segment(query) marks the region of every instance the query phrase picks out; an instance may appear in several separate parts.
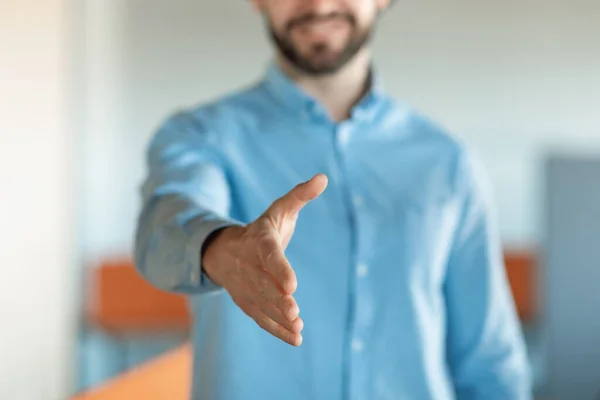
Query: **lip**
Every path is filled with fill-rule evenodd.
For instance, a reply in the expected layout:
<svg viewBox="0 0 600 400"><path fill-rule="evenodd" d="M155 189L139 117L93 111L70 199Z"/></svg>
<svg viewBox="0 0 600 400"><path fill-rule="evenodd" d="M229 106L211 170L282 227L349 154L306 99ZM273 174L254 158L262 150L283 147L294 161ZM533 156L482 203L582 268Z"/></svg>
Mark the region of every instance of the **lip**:
<svg viewBox="0 0 600 400"><path fill-rule="evenodd" d="M348 28L349 24L348 21L342 19L336 18L337 19L320 20L304 22L295 26L296 29L303 34L314 35L318 36L342 29Z"/></svg>

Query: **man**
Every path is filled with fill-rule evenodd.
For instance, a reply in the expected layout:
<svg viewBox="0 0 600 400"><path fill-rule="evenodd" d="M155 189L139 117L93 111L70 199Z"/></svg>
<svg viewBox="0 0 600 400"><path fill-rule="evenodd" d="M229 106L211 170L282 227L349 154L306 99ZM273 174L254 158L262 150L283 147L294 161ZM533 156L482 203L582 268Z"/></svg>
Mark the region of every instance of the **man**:
<svg viewBox="0 0 600 400"><path fill-rule="evenodd" d="M416 399L527 399L530 391L523 341L505 276L485 178L463 145L420 115L388 98L373 67L368 42L378 16L389 6L389 0L254 0L255 8L262 13L278 53L263 82L219 101L173 115L157 132L148 150L149 173L143 188L144 207L139 222L136 245L137 265L144 277L161 289L194 295L190 297L195 318L193 399Z"/></svg>

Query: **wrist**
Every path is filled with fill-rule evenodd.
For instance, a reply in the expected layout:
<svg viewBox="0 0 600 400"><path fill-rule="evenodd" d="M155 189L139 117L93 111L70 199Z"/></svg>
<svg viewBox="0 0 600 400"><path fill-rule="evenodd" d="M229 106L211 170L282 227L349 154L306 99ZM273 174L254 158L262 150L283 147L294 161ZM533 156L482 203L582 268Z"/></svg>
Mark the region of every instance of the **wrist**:
<svg viewBox="0 0 600 400"><path fill-rule="evenodd" d="M241 227L237 226L230 226L218 230L209 235L204 244L201 251L201 265L202 271L210 279L218 285L222 286L216 277L218 275L217 270L223 262L223 258L227 253L227 245L233 238Z"/></svg>

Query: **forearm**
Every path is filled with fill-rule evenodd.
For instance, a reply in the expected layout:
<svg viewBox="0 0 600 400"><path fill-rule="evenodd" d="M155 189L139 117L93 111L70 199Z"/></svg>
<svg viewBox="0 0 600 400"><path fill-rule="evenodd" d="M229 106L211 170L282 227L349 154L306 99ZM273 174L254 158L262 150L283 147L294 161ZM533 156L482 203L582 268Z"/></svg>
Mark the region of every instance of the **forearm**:
<svg viewBox="0 0 600 400"><path fill-rule="evenodd" d="M458 399L473 400L492 400L496 399L519 400L530 400L532 395L531 380L528 361L519 334L508 330L502 330L490 338L484 338L476 350L462 361L461 366L454 366L455 384ZM512 324L512 321L507 321L507 324Z"/></svg>
<svg viewBox="0 0 600 400"><path fill-rule="evenodd" d="M227 226L236 225L236 221L220 216L211 210L197 205L183 197L171 195L155 197L147 201L140 217L137 228L135 248L136 265L141 274L153 285L163 290L182 293L206 293L221 289L202 276L201 251L206 239L214 232Z"/></svg>
<svg viewBox="0 0 600 400"><path fill-rule="evenodd" d="M473 236L468 245L462 246L462 254L455 254L445 288L448 307L449 328L448 338L450 347L448 354L458 399L494 399L527 400L531 398L531 386L528 360L520 325L504 270L501 254L496 249L495 240L489 240L489 236L481 234ZM480 231L485 231L484 225L480 225Z"/></svg>

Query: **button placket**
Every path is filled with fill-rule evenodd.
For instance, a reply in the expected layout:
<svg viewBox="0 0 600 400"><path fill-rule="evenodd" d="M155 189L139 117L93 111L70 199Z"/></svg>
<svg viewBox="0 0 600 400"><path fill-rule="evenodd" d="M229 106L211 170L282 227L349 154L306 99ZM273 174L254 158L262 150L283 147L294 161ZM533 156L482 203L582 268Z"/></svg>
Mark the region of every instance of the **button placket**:
<svg viewBox="0 0 600 400"><path fill-rule="evenodd" d="M349 393L357 393L363 390L358 388L365 385L360 383L362 378L366 376L367 358L365 353L368 346L367 338L369 337L370 311L371 304L368 286L366 264L356 262L362 258L362 246L359 226L365 200L356 186L352 172L354 168L352 164L352 152L348 151L352 140L352 124L344 122L337 126L335 134L335 144L342 170L346 175L346 192L349 209L351 216L354 239L353 257L354 262L350 267L350 281L352 294L350 298L352 315L349 321L347 349L349 353ZM347 398L352 399L353 395Z"/></svg>

